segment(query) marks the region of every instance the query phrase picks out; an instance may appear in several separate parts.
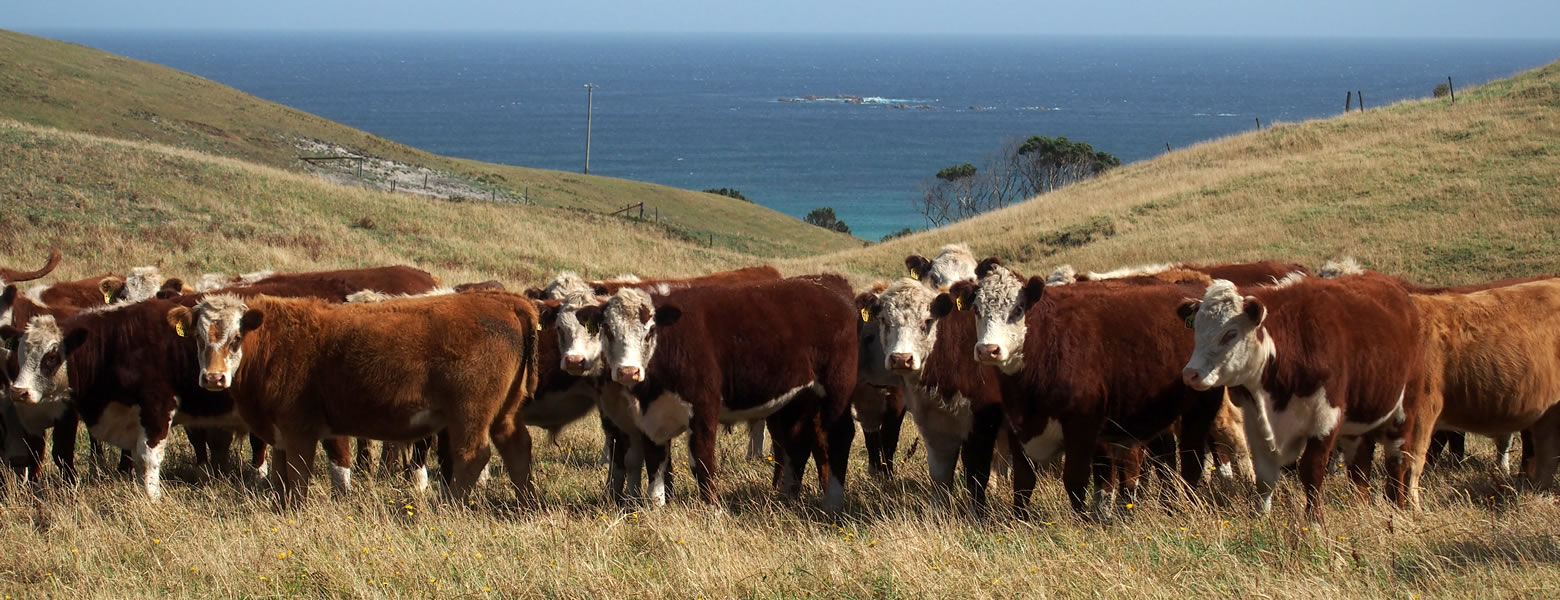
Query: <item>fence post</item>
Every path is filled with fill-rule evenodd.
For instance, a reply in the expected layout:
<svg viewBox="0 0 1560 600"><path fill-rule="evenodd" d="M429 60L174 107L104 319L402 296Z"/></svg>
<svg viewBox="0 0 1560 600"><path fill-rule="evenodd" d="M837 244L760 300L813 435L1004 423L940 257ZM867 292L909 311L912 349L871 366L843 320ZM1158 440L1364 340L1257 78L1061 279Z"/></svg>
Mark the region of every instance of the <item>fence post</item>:
<svg viewBox="0 0 1560 600"><path fill-rule="evenodd" d="M1346 101L1345 112L1349 112L1352 108L1352 101L1353 91L1346 91Z"/></svg>
<svg viewBox="0 0 1560 600"><path fill-rule="evenodd" d="M1455 103L1455 90L1453 86L1452 77L1448 75L1448 90L1450 97L1452 103Z"/></svg>
<svg viewBox="0 0 1560 600"><path fill-rule="evenodd" d="M1259 131L1260 130L1262 129L1261 122L1259 117L1255 118L1256 123L1256 127Z"/></svg>
<svg viewBox="0 0 1560 600"><path fill-rule="evenodd" d="M424 176L423 185L423 189L426 191L428 187L428 173L425 173Z"/></svg>
<svg viewBox="0 0 1560 600"><path fill-rule="evenodd" d="M639 208L639 219L642 220L644 219L644 205L641 201Z"/></svg>
<svg viewBox="0 0 1560 600"><path fill-rule="evenodd" d="M1361 113L1365 110L1363 99L1363 95L1362 91L1356 91L1356 95L1358 99L1358 109Z"/></svg>
<svg viewBox="0 0 1560 600"><path fill-rule="evenodd" d="M1166 141L1165 146L1167 152L1171 152L1171 145L1167 142Z"/></svg>

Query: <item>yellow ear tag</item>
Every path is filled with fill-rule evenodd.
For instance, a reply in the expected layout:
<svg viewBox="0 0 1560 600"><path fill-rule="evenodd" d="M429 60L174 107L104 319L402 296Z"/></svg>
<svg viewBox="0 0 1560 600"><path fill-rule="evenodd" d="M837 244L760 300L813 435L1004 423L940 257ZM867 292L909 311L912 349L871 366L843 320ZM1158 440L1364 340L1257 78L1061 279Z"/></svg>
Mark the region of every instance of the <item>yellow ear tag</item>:
<svg viewBox="0 0 1560 600"><path fill-rule="evenodd" d="M910 270L909 273L910 278L919 281L920 277L918 273L914 270Z"/></svg>
<svg viewBox="0 0 1560 600"><path fill-rule="evenodd" d="M538 331L542 331L543 329L542 323L539 321L535 323L535 330Z"/></svg>
<svg viewBox="0 0 1560 600"><path fill-rule="evenodd" d="M1195 317L1196 313L1195 312L1186 316L1184 323L1186 328L1191 329L1195 329L1194 324Z"/></svg>
<svg viewBox="0 0 1560 600"><path fill-rule="evenodd" d="M104 292L104 300L105 304L112 304L112 293L108 292Z"/></svg>
<svg viewBox="0 0 1560 600"><path fill-rule="evenodd" d="M182 322L175 324L175 328L177 335L181 337L185 337L186 333Z"/></svg>
<svg viewBox="0 0 1560 600"><path fill-rule="evenodd" d="M860 317L863 322L870 322L870 312L868 308L864 307L860 309Z"/></svg>
<svg viewBox="0 0 1560 600"><path fill-rule="evenodd" d="M964 304L961 296L954 298L956 311L964 311Z"/></svg>

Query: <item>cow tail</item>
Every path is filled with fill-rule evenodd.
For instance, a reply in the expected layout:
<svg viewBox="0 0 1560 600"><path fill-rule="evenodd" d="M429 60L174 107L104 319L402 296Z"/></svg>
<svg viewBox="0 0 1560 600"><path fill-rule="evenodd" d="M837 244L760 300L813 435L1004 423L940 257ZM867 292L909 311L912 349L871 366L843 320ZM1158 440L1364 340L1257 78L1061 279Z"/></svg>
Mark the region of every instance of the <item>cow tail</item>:
<svg viewBox="0 0 1560 600"><path fill-rule="evenodd" d="M539 383L539 371L537 366L539 337L537 330L540 324L538 315L531 301L527 300L517 305L516 314L522 323L524 330L524 341L522 349L522 367L523 371L521 379L524 390L522 405L533 398Z"/></svg>

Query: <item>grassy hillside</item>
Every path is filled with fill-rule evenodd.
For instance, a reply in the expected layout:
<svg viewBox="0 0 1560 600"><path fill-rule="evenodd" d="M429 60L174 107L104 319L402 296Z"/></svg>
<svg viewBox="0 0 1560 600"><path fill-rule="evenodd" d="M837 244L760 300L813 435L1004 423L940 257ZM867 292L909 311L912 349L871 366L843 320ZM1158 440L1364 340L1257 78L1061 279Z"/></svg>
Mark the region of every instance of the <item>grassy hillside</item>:
<svg viewBox="0 0 1560 600"><path fill-rule="evenodd" d="M315 141L414 167L426 167L465 182L478 191L467 196L486 196L488 192L528 197L540 205L606 213L640 201L658 209L668 228L689 239L714 240L716 246L760 256L791 256L860 245L860 240L817 228L762 206L714 195L612 178L484 163L435 155L244 93L224 85L180 71L68 43L0 30L0 118L109 137L152 142L294 171L307 169L298 156L321 154L307 149L306 141Z"/></svg>
<svg viewBox="0 0 1560 600"><path fill-rule="evenodd" d="M1106 176L958 224L868 247L795 262L796 268L839 268L899 276L904 254L933 252L944 243L968 240L979 255L1001 255L1032 273L1070 262L1080 269L1105 270L1124 264L1175 261L1225 261L1271 258L1317 265L1338 255L1354 255L1370 266L1425 282L1460 283L1560 270L1560 146L1560 62L1491 84L1458 91L1456 104L1444 99L1413 101L1317 121L1287 124L1201 144L1110 172Z"/></svg>

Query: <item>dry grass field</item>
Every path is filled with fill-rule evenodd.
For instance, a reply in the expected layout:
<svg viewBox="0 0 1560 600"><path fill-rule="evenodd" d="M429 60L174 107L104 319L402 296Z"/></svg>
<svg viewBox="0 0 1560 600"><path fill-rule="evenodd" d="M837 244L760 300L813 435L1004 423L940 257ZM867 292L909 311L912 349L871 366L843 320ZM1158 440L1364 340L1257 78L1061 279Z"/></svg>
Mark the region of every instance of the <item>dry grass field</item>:
<svg viewBox="0 0 1560 600"><path fill-rule="evenodd" d="M1193 499L1163 499L1153 492L1111 524L1073 518L1055 477L1043 481L1032 521L1013 519L1005 480L994 478L994 509L985 518L933 504L915 429L907 424L896 479L876 482L853 466L844 515L820 515L815 484L794 504L770 491L768 463L743 461L743 435L721 440L723 510L690 500L691 475L681 467L672 505L654 510L615 507L603 498L604 467L595 464L601 438L588 420L538 452L539 507L519 506L499 475L470 507L415 493L394 474L360 475L350 497L332 498L321 476L306 507L281 512L253 481L214 478L194 469L181 433L172 442L163 503L151 504L123 477L96 474L70 489L51 479L40 492L7 480L0 498L0 594L9 598L414 597L891 598L1260 597L1293 598L1560 597L1560 506L1555 495L1526 491L1492 472L1490 443L1472 440L1473 460L1427 473L1424 512L1411 513L1356 496L1339 475L1329 479L1326 523L1320 532L1302 522L1298 485L1286 477L1273 514L1256 518L1238 485L1199 490ZM0 265L32 269L53 245L65 251L61 279L158 263L170 274L412 263L454 282L497 278L512 285L535 284L560 269L679 276L772 260L789 273L837 268L860 280L899 275L902 256L959 240L1034 272L1064 261L1098 271L1126 263L1274 258L1314 264L1342 253L1421 281L1451 283L1560 270L1560 63L1458 94L1458 102L1408 102L1322 121L1290 124L1194 146L969 222L865 248L844 236L796 237L739 204L717 219L768 231L766 241L745 245L741 227L722 225L713 250L688 234L717 227L655 228L589 212L635 197L649 186L564 174L585 201L571 207L454 202L338 186L302 172L259 145L226 147L201 137L165 137L123 117L103 116L100 79L120 69L161 69L65 45L0 32ZM253 123L299 119L379 155L455 169L475 166L393 145L304 114L252 99L217 110L159 104L159 113L202 123L254 113ZM208 91L222 86L166 70L122 83L137 103L165 102L177 93L142 91L144 81Z"/></svg>

